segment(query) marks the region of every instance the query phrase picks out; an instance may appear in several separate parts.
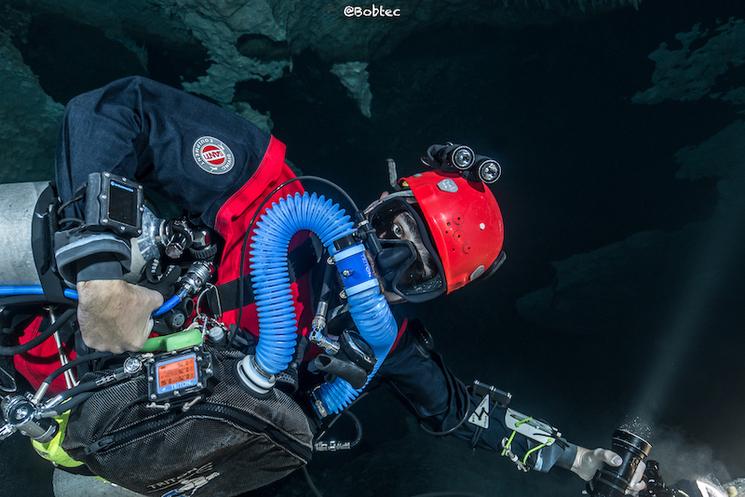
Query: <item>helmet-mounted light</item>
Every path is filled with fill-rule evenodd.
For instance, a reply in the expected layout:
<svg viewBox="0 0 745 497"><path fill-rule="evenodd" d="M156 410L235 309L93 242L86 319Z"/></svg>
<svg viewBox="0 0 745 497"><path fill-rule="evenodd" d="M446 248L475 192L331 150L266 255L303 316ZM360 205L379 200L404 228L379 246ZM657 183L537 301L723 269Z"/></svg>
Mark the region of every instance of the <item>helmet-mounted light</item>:
<svg viewBox="0 0 745 497"><path fill-rule="evenodd" d="M421 162L432 168L448 172L458 172L464 177L472 181L480 181L486 184L496 183L501 175L501 165L494 159L477 154L468 146L448 142L443 145L436 144L429 147Z"/></svg>
<svg viewBox="0 0 745 497"><path fill-rule="evenodd" d="M487 158L479 161L476 166L479 179L486 184L491 184L496 182L501 177L501 165L496 160Z"/></svg>
<svg viewBox="0 0 745 497"><path fill-rule="evenodd" d="M459 170L466 170L472 166L474 162L474 151L465 145L460 145L453 148L446 155L448 162L454 167Z"/></svg>

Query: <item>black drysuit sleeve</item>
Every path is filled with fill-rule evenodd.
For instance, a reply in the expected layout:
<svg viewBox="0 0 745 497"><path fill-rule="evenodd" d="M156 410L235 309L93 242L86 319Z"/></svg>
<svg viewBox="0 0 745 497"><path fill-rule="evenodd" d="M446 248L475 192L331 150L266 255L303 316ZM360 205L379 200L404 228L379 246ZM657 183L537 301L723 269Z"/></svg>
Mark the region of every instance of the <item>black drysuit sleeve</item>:
<svg viewBox="0 0 745 497"><path fill-rule="evenodd" d="M495 407L490 410L488 429L483 429L467 420L477 410L482 398L475 394L450 371L436 352L427 349L411 330L406 330L393 353L387 357L378 374L378 380L392 387L405 404L430 430L439 432L450 431L453 427L458 426L451 435L467 441L477 447L502 453L503 449L502 441L509 438L512 432L505 424L506 408ZM542 472L547 472L555 465L570 468L576 454L576 446L562 440L532 453L527 460L527 467ZM530 449L540 444L520 434L516 434L510 444L510 449L521 461Z"/></svg>
<svg viewBox="0 0 745 497"><path fill-rule="evenodd" d="M270 136L248 121L233 113L187 93L142 77L128 77L74 98L66 106L56 161L56 182L60 198L65 201L70 199L77 188L85 182L89 173L106 171L133 179L162 194L208 226L213 227L216 215L221 205L248 180L258 167L268 146ZM213 162L221 162L220 167L211 167L202 159L207 168L199 166L200 138L215 138L227 147L223 157Z"/></svg>

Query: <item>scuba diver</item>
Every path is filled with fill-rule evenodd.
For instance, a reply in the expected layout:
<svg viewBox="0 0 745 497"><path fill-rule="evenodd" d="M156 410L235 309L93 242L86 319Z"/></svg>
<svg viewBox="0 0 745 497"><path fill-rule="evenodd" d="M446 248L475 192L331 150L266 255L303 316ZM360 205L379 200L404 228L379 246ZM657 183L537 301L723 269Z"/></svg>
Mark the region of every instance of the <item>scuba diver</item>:
<svg viewBox="0 0 745 497"><path fill-rule="evenodd" d="M502 173L498 163L460 144L432 145L422 159L428 170L399 179L390 160L391 190L362 211L336 184L320 178L296 175L285 158L285 144L240 117L194 96L141 77L129 77L74 98L67 105L62 126L53 187L3 185L3 203L30 203L34 221L28 232L34 255L16 252L12 263L0 267L4 344L0 351L35 392L28 396L18 395L18 385L6 385L2 408L5 436L17 431L31 437L37 450L55 463L55 495L80 495L84 487L92 495L236 495L272 482L307 464L313 451L349 449L354 443L324 442L323 437L341 415L371 387L389 384L429 434L451 435L507 459L520 470L546 472L558 466L589 482L601 468L622 465L621 456L609 450L584 448L565 440L555 427L511 408L512 395L479 381L467 386L446 367L424 325L395 304L425 302L491 276L504 261L502 215L489 187ZM182 214L161 220L143 200L147 197L174 205ZM320 186L338 193L340 205L306 190ZM643 491L642 464L630 483L628 493Z"/></svg>

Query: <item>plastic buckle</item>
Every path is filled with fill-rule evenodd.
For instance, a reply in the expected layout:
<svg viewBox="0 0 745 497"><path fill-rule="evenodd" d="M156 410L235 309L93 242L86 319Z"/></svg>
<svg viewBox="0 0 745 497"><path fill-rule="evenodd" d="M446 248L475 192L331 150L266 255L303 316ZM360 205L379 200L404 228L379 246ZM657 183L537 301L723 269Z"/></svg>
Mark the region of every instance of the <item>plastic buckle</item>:
<svg viewBox="0 0 745 497"><path fill-rule="evenodd" d="M220 317L223 313L221 300L218 288L214 285L208 284L206 289L203 290L203 296L206 300L206 306L210 313L214 316Z"/></svg>

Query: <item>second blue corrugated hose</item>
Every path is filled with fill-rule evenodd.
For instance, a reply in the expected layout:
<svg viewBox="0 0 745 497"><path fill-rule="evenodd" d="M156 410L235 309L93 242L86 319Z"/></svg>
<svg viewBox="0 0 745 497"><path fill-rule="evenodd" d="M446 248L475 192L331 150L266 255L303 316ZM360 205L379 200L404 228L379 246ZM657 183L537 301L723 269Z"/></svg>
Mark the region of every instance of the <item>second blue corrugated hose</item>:
<svg viewBox="0 0 745 497"><path fill-rule="evenodd" d="M281 199L270 207L257 224L251 244L251 260L252 288L255 297L259 322L259 338L255 356L248 356L242 361L239 371L252 388L263 393L272 388L274 375L287 369L295 354L298 328L289 274L288 255L290 241L297 232L307 230L315 234L334 259L348 298L350 313L361 335L373 348L377 361L370 378L375 374L390 350L397 333L397 325L365 254L364 246L360 242L353 243L341 250L336 249L334 242L354 234L354 224L344 210L330 200L315 194L293 194ZM342 379L336 379L321 386L320 397L328 414L338 413L349 405L361 392Z"/></svg>

